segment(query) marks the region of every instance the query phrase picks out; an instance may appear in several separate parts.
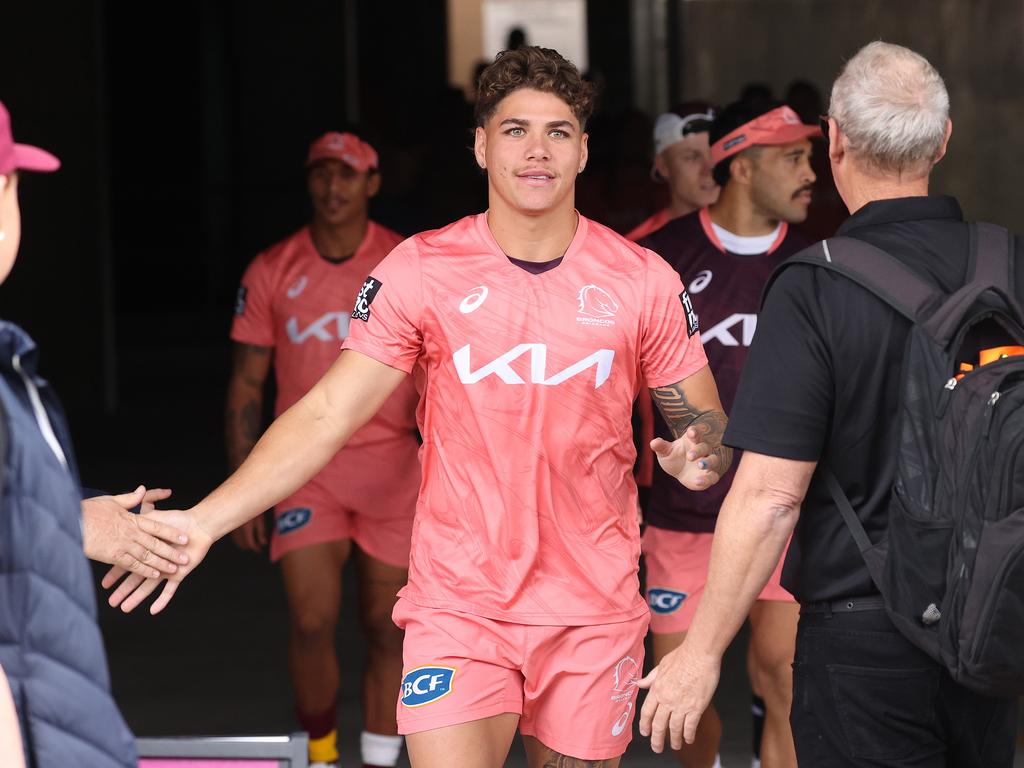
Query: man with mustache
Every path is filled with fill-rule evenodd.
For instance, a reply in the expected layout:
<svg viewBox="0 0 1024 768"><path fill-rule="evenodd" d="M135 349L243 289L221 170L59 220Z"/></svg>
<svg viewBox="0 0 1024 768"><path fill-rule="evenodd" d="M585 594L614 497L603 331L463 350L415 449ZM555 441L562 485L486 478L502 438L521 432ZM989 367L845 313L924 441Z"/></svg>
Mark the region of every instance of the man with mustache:
<svg viewBox="0 0 1024 768"><path fill-rule="evenodd" d="M671 222L639 242L662 256L678 271L700 317L703 342L727 412L731 409L740 375L755 329L761 292L770 274L780 263L810 243L791 226L806 218L815 176L810 165L811 137L819 128L805 125L790 108L774 102L756 104L737 102L721 112L709 130L714 180L722 187L717 202ZM732 480L732 472L706 493L691 493L655 466L642 544L647 566L647 595L652 617L653 650L656 663L683 641L703 592L718 510ZM750 612L752 632L747 664L754 692L764 699L766 714L760 753L766 768L796 765L788 719L791 696L791 672L798 607L779 583L780 566ZM677 756L684 768L716 767L721 724L715 709L709 708L693 744L684 744ZM664 420L655 413L655 434L664 437L670 434Z"/></svg>
<svg viewBox="0 0 1024 768"><path fill-rule="evenodd" d="M341 574L348 557L354 557L359 571L360 622L366 635L368 659L363 677L364 730L360 739L364 766L395 766L402 746L395 719L394 696L402 675L402 632L389 620L397 592L406 582L413 516L420 478L415 417L418 394L407 379L383 407L315 477L275 506L275 526L269 539L271 560L280 563L289 605L289 666L299 721L310 737L310 763L315 766L337 765L336 703L340 674L334 641L341 600ZM369 273L403 238L368 218L368 205L381 183L376 150L354 133L328 132L310 145L306 161L307 185L313 209L312 222L259 255L246 270L239 291L231 337L235 344L226 415L226 441L232 470L241 465L261 435L265 380L273 363L278 393L274 411L279 415L300 399L333 363L348 332L351 299ZM262 514L239 527L232 536L241 548L259 552L269 543Z"/></svg>

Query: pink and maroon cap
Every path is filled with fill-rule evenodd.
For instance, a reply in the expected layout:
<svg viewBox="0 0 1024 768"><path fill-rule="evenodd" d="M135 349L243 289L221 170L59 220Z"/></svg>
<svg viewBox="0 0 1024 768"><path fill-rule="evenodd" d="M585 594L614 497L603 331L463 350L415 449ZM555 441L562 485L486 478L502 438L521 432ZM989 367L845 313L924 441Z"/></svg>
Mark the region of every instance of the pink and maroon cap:
<svg viewBox="0 0 1024 768"><path fill-rule="evenodd" d="M349 165L357 171L361 173L378 168L378 156L373 147L352 133L328 132L313 142L310 146L306 162L307 168L319 161L329 159L340 161Z"/></svg>
<svg viewBox="0 0 1024 768"><path fill-rule="evenodd" d="M814 136L820 136L820 127L803 124L796 112L788 106L780 106L764 113L728 133L712 144L711 149L712 162L716 165L723 160L752 146L785 144Z"/></svg>
<svg viewBox="0 0 1024 768"><path fill-rule="evenodd" d="M45 172L56 171L60 166L60 161L54 155L37 147L15 143L12 136L10 115L5 106L0 101L0 175L6 175L18 170Z"/></svg>

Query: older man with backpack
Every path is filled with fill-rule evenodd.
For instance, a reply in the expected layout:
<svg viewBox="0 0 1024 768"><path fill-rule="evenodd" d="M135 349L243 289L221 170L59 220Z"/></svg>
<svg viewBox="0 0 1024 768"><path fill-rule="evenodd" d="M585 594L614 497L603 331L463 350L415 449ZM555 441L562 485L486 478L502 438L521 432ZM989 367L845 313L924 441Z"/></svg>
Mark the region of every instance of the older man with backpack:
<svg viewBox="0 0 1024 768"><path fill-rule="evenodd" d="M1024 241L993 225L966 223L954 198L928 195L930 169L943 157L952 131L948 95L941 76L923 57L905 48L875 41L851 58L834 84L826 129L835 184L852 215L835 236L802 252L781 266L768 288L724 442L745 452L718 521L705 595L684 643L641 684L652 688L641 713L641 728L656 750L690 740L718 682L721 657L793 533L782 582L801 601L791 719L799 763L811 766L1009 767L1013 760L1017 694L1024 692L1024 334Z"/></svg>

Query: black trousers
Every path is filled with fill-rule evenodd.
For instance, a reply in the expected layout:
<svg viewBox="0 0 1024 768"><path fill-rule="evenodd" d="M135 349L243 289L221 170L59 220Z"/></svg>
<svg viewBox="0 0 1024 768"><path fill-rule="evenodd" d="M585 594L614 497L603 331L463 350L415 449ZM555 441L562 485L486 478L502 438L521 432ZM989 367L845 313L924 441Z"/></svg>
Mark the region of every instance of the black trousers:
<svg viewBox="0 0 1024 768"><path fill-rule="evenodd" d="M794 691L791 721L799 765L803 768L837 768L850 766L880 768L1011 768L1014 759L1017 700L985 697L958 686L940 665L910 643L893 626L882 609L859 612L801 612L794 664Z"/></svg>

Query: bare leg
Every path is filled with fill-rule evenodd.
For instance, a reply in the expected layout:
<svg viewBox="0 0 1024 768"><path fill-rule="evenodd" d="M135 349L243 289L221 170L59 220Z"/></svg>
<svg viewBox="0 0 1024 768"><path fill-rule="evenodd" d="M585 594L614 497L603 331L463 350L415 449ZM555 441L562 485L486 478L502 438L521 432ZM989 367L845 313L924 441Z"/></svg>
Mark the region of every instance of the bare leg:
<svg viewBox="0 0 1024 768"><path fill-rule="evenodd" d="M534 737L525 735L524 739L528 760L529 768L618 768L621 757L603 760L587 760L564 755L548 747Z"/></svg>
<svg viewBox="0 0 1024 768"><path fill-rule="evenodd" d="M406 742L412 768L502 768L519 723L519 714L505 713L482 719L407 735Z"/></svg>
<svg viewBox="0 0 1024 768"><path fill-rule="evenodd" d="M712 703L701 718L693 744L684 744L682 749L674 752L682 768L711 768L714 764L719 748L722 727L720 718L715 707ZM667 634L652 634L654 659L656 664L661 662L662 658L681 644L686 636L686 632Z"/></svg>
<svg viewBox="0 0 1024 768"><path fill-rule="evenodd" d="M350 551L350 542L346 540L319 544L288 552L280 561L288 600L290 624L289 651L289 666L297 708L300 712L314 714L323 712L335 704L339 683L339 669L334 640L341 600L341 572Z"/></svg>
<svg viewBox="0 0 1024 768"><path fill-rule="evenodd" d="M359 571L360 620L366 639L368 657L363 683L364 729L372 734L397 735L396 706L403 670L402 645L404 633L393 623L391 616L398 592L406 583L409 571L379 561L357 548L356 560Z"/></svg>
<svg viewBox="0 0 1024 768"><path fill-rule="evenodd" d="M750 612L751 632L749 659L752 685L765 701L766 716L761 748L762 768L796 768L797 762L789 720L792 698L792 665L795 649L795 638L800 606L791 602L758 600Z"/></svg>

